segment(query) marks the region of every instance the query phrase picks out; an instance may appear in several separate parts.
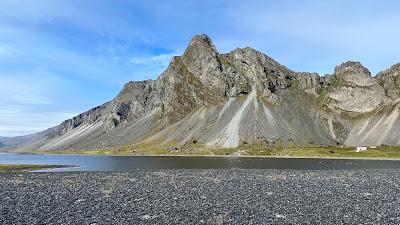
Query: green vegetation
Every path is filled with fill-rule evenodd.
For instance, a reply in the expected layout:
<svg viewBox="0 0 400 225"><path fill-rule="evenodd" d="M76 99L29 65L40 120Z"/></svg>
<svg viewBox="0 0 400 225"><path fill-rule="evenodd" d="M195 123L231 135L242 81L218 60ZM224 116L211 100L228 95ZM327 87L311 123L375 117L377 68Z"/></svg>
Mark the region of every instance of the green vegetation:
<svg viewBox="0 0 400 225"><path fill-rule="evenodd" d="M283 145L277 145L270 147L264 144L259 144L249 145L243 144L237 148L207 148L199 144L196 143L181 147L173 147L174 145L167 146L143 144L112 149L88 150L72 150L50 151L44 153L61 154L84 154L97 155L101 154L106 155L146 155L195 156L225 156L229 155L246 156L257 156L280 157L312 157L335 158L400 158L400 146L379 146L375 149L368 148L368 151L356 152L354 147L326 146L311 146L303 147L292 145L293 146Z"/></svg>
<svg viewBox="0 0 400 225"><path fill-rule="evenodd" d="M367 151L357 152L355 151L355 147L347 147L343 148L333 147L323 147L301 148L289 149L289 156L302 157L336 157L353 158L351 157L360 158L400 158L400 147L398 146L388 147L390 146L381 146L374 149L370 149L369 147Z"/></svg>
<svg viewBox="0 0 400 225"><path fill-rule="evenodd" d="M157 145L153 145L137 144L139 145L131 146L126 146L118 148L96 149L79 149L59 150L45 151L41 151L41 153L52 154L75 154L98 155L169 155L167 154L171 152L165 147L162 147Z"/></svg>
<svg viewBox="0 0 400 225"><path fill-rule="evenodd" d="M302 157L345 158L400 158L400 147L396 147L382 146L375 149L369 149L366 151L360 152L356 152L354 147L343 147L343 148L334 146L314 147L308 147L280 146L268 147L261 145L257 145L241 146L237 148L217 149L207 149L187 151L183 152L189 155L232 155L255 156L287 157Z"/></svg>
<svg viewBox="0 0 400 225"><path fill-rule="evenodd" d="M52 154L78 154L97 155L116 155L118 152L116 150L112 149L102 149L86 150L71 149L67 150L60 150L54 151L56 150L50 151L42 151L39 153Z"/></svg>
<svg viewBox="0 0 400 225"><path fill-rule="evenodd" d="M0 172L17 171L29 171L41 169L60 168L67 167L69 166L63 165L54 165L36 164L0 164Z"/></svg>

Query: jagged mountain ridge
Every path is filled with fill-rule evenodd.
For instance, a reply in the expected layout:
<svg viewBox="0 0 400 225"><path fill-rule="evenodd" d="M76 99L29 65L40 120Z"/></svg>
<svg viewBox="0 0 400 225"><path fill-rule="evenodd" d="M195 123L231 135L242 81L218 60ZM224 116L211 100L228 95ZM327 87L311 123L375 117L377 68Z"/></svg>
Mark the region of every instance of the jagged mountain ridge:
<svg viewBox="0 0 400 225"><path fill-rule="evenodd" d="M364 144L383 144L400 145L399 118L398 102L400 90L400 66L396 65L372 78L369 71L358 62L346 62L336 67L334 74L321 77L315 73L298 73L283 66L271 58L251 48L239 48L225 54L219 54L209 37L205 35L195 35L182 56L176 56L165 71L156 80L136 81L128 82L119 94L113 100L70 119L51 129L44 136L40 135L35 140L18 147L23 150L82 149L107 148L140 143L186 145L194 142L210 147L236 147L244 143L262 143L270 145L279 142L289 143L330 145L341 144L355 145ZM382 132L388 123L392 126L390 132Z"/></svg>

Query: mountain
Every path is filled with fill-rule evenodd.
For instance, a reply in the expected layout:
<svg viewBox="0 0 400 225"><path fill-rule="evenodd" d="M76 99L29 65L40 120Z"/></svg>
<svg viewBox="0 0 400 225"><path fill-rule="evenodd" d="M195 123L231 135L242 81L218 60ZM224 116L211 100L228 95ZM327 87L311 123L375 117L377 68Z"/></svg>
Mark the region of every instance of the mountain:
<svg viewBox="0 0 400 225"><path fill-rule="evenodd" d="M250 48L239 48L225 54L219 53L207 35L197 35L193 37L183 55L174 57L168 67L156 80L136 81L128 82L114 99L79 115L35 136L17 147L19 151L65 149L94 149L143 144L147 145L174 146L192 145L215 148L230 148L245 144L258 144L273 145L277 143L320 145L378 145L383 144L400 145L400 125L399 108L400 86L400 65L395 65L374 77L361 63L349 61L337 66L333 74L321 76L315 73L297 72L291 70L262 53Z"/></svg>

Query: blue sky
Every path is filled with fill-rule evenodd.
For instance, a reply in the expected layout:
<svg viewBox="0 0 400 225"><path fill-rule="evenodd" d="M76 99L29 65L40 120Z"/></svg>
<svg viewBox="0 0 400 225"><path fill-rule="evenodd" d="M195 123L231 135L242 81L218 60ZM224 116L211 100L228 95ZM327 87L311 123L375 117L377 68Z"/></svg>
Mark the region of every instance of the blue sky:
<svg viewBox="0 0 400 225"><path fill-rule="evenodd" d="M12 136L33 133L58 124L64 120L113 98L127 81L132 80L155 79L167 66L172 56L182 54L191 37L199 33L206 33L212 38L219 51L223 53L238 47L250 46L265 53L293 70L315 72L322 74L332 73L334 66L348 60L359 60L374 74L400 61L399 29L400 19L400 4L395 1L293 1L214 1L209 0L197 1L180 1L68 0L1 0L0 5L0 136Z"/></svg>

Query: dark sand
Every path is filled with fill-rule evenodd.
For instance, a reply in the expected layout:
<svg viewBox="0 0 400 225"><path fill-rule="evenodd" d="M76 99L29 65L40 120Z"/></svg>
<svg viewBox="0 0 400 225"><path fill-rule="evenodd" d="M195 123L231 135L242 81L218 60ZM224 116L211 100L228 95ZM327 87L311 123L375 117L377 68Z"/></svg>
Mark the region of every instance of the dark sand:
<svg viewBox="0 0 400 225"><path fill-rule="evenodd" d="M75 172L53 173L8 172L0 174L0 223L5 224L400 224L400 170L326 170L322 171L222 169L214 170L186 170L140 170L129 172Z"/></svg>

